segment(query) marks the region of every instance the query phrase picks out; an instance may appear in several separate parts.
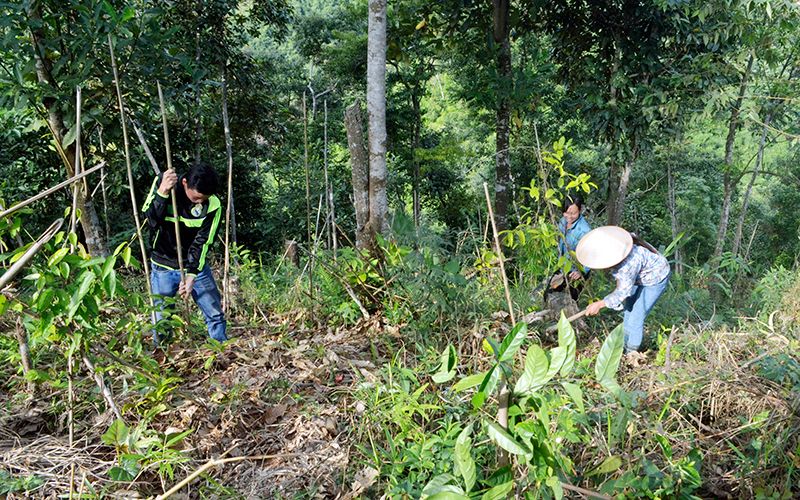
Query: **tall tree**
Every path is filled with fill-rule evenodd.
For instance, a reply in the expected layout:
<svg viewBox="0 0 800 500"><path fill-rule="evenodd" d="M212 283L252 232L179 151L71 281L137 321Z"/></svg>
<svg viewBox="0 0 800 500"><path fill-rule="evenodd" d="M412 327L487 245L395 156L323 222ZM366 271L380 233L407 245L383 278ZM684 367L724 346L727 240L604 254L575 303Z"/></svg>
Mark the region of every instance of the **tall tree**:
<svg viewBox="0 0 800 500"><path fill-rule="evenodd" d="M495 175L495 213L497 221L498 230L503 230L507 228L507 220L512 190L510 147L510 125L511 105L510 96L513 86L512 61L509 20L510 0L493 0L493 38L496 45L497 85L496 124Z"/></svg>
<svg viewBox="0 0 800 500"><path fill-rule="evenodd" d="M386 90L387 4L386 0L370 0L368 10L367 92L369 159L369 191L370 209L368 227L370 239L374 241L375 235L385 232L388 228L388 203L386 191L387 168L386 163L387 140L386 125Z"/></svg>

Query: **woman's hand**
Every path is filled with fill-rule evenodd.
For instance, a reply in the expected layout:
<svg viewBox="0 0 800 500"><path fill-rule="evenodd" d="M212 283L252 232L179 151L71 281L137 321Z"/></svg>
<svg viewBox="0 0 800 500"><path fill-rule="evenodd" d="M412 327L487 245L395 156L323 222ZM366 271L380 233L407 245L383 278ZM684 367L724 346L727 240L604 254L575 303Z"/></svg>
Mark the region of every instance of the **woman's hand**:
<svg viewBox="0 0 800 500"><path fill-rule="evenodd" d="M569 275L568 274L570 280L574 281L579 279L581 278L581 274L579 271L575 270L574 270L572 271L571 271Z"/></svg>
<svg viewBox="0 0 800 500"><path fill-rule="evenodd" d="M586 316L592 316L597 315L602 309L606 307L604 300L600 300L589 304L586 308Z"/></svg>

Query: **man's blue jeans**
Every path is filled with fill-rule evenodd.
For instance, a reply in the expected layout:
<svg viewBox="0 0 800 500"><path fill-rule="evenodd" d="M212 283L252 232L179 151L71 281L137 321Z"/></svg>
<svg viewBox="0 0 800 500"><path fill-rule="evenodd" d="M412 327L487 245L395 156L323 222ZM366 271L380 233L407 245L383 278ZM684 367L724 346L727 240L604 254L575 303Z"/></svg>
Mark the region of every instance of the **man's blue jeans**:
<svg viewBox="0 0 800 500"><path fill-rule="evenodd" d="M669 282L669 275L663 281L657 284L649 286L640 285L635 287L634 293L625 300L624 305L624 332L625 352L638 351L642 343L645 319L657 301L666 289Z"/></svg>
<svg viewBox="0 0 800 500"><path fill-rule="evenodd" d="M192 293L192 297L203 313L210 337L220 342L226 341L226 320L222 310L220 293L214 280L210 267L206 265L197 276L194 282ZM179 271L166 268L152 262L151 267L151 285L156 307L156 322L161 320L166 307L162 305L164 301L161 297L175 297L178 291L181 279ZM154 329L153 334L155 345L159 344L159 336ZM160 340L168 340L169 334L165 338Z"/></svg>

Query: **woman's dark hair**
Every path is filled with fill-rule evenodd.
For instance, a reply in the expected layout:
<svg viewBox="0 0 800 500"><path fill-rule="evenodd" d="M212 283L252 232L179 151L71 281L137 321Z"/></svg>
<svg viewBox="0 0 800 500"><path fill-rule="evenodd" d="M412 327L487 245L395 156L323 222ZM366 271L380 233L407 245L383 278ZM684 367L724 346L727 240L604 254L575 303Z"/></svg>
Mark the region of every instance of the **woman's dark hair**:
<svg viewBox="0 0 800 500"><path fill-rule="evenodd" d="M213 167L203 162L199 162L192 166L184 177L188 188L194 189L200 193L208 196L216 194L219 188L219 178Z"/></svg>
<svg viewBox="0 0 800 500"><path fill-rule="evenodd" d="M573 205L577 205L578 209L582 210L584 206L584 201L581 195L576 194L574 195L567 195L564 206L564 211L566 211L569 207Z"/></svg>

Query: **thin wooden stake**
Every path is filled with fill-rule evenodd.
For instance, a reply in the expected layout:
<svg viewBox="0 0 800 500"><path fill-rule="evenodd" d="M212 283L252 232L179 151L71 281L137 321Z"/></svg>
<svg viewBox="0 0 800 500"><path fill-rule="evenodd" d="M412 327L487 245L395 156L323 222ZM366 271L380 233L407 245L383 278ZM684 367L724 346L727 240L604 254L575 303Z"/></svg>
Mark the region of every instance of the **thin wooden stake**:
<svg viewBox="0 0 800 500"><path fill-rule="evenodd" d="M107 193L105 179L105 174L104 170L101 170L101 176L100 183L102 197L104 217L105 227L107 236L111 234L110 229L110 223L108 213ZM105 147L103 139L103 129L101 125L98 130L99 130L99 138L101 154L105 156Z"/></svg>
<svg viewBox="0 0 800 500"><path fill-rule="evenodd" d="M67 357L68 390L68 412L67 417L68 425L69 447L72 448L74 444L74 388L73 381L74 375L73 356L73 352L70 350ZM72 489L72 480L71 482L71 491Z"/></svg>
<svg viewBox="0 0 800 500"><path fill-rule="evenodd" d="M323 159L326 192L328 211L328 216L330 220L329 233L332 246L334 262L337 258L338 241L336 227L335 209L333 191L332 185L329 181L328 164L328 117L327 98L324 101L324 136Z"/></svg>
<svg viewBox="0 0 800 500"><path fill-rule="evenodd" d="M304 90L302 102L304 129L304 161L305 179L306 195L307 217L307 238L308 244L310 247L312 243L311 230L311 217L310 194L310 176L308 162L308 123L306 99L306 94ZM313 271L313 262L314 258L311 254L310 259L309 286L309 292L312 299L313 299Z"/></svg>
<svg viewBox="0 0 800 500"><path fill-rule="evenodd" d="M516 321L510 294L507 276L505 271L503 254L500 244L498 232L496 226L493 210L487 184L483 183L488 210L489 218L492 227L495 246L498 256L499 262L505 293L508 308L512 324L512 326L516 325Z"/></svg>
<svg viewBox="0 0 800 500"><path fill-rule="evenodd" d="M142 132L135 121L132 116L128 116L134 129L134 131L150 163L155 175L157 176L161 173L156 161L150 149Z"/></svg>
<svg viewBox="0 0 800 500"><path fill-rule="evenodd" d="M506 299L512 324L512 326L516 326L516 321L507 278L504 265L504 259L500 243L487 184L483 183L484 190L488 209L488 217L492 227L495 246L499 261ZM504 429L508 428L508 412L510 395L505 378L504 376L502 379L498 401L498 408L497 421ZM508 452L500 451L498 463L500 467L508 465L509 461Z"/></svg>
<svg viewBox="0 0 800 500"><path fill-rule="evenodd" d="M171 191L171 199L173 211L174 225L176 236L176 243L178 260L181 282L185 281L185 274L182 251L182 244L180 236L180 225L179 220L180 216L178 211L176 191L176 186ZM171 152L165 103L160 82L157 82L157 87L159 98L163 127L166 153L167 171L174 171L171 159Z"/></svg>
<svg viewBox="0 0 800 500"><path fill-rule="evenodd" d="M224 131L227 157L228 163L227 174L227 200L226 207L225 246L223 285L223 296L222 307L224 312L228 311L230 300L229 285L230 249L231 214L232 210L232 175L233 165L232 142L229 121L227 99L227 63L223 71L222 94L222 104Z"/></svg>
<svg viewBox="0 0 800 500"><path fill-rule="evenodd" d="M81 173L81 146L80 142L81 130L81 109L82 105L81 98L81 88L79 85L76 89L76 124L75 153L74 172L76 175ZM73 196L70 217L70 225L69 232L72 233L76 231L77 221L76 215L78 200L78 192L80 188L79 184L73 185Z"/></svg>
<svg viewBox="0 0 800 500"><path fill-rule="evenodd" d="M146 288L151 309L151 320L155 326L156 320L155 307L152 292L152 288L150 278L150 270L148 265L147 254L144 241L141 230L142 224L140 221L139 210L134 185L130 155L129 141L125 116L125 110L121 92L121 88L117 66L113 48L113 43L110 33L108 37L111 60L121 124L123 135L123 140L130 199L137 233L142 261L142 265L145 274Z"/></svg>
<svg viewBox="0 0 800 500"><path fill-rule="evenodd" d="M96 371L96 368L87 355L83 355L82 359L85 366L94 379L104 398L109 409L113 412L117 419L122 420L122 416L120 411L113 398L113 394L110 389L105 383L102 375Z"/></svg>

